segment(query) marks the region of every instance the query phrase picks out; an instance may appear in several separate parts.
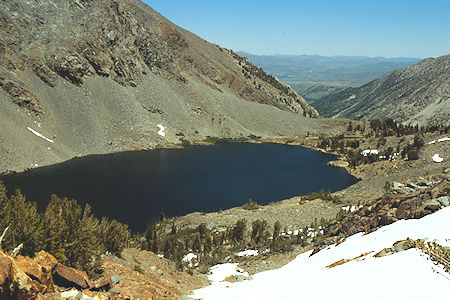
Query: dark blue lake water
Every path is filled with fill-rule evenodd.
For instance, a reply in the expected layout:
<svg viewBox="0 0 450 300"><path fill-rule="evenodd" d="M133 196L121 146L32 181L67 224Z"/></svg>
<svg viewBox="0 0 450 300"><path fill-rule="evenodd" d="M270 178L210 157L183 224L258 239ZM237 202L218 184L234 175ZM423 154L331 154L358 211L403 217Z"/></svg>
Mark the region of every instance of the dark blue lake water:
<svg viewBox="0 0 450 300"><path fill-rule="evenodd" d="M120 153L105 155L96 155L75 159L59 164L7 176L2 178L10 193L18 186L30 201L37 201L39 209L44 209L52 193L62 197L77 199L79 203L89 203L97 217L108 216L128 224L133 231L142 231L149 224L157 220L162 210L169 217L181 215L196 211L209 212L241 205L247 202L250 198L260 204L265 204L322 189L333 191L343 189L358 181L343 169L326 166L327 162L333 159L333 156L301 147L273 144L225 143L211 146L194 146L183 149L170 149Z"/></svg>

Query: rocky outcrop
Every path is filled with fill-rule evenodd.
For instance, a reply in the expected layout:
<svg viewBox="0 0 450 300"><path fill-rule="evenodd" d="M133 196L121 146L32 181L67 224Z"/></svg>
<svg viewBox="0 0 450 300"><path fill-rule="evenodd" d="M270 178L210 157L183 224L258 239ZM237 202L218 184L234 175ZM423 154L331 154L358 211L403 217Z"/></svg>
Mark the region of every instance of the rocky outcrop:
<svg viewBox="0 0 450 300"><path fill-rule="evenodd" d="M383 226L388 225L401 219L417 219L434 212L449 205L450 183L445 175L436 175L430 180L425 180L422 178L414 182L411 181L404 184L394 181L386 194L364 205L353 213L348 213L342 212L335 222L324 228L324 233L315 244L315 249L313 253L316 253L328 245L341 242L347 237L360 232L371 232Z"/></svg>
<svg viewBox="0 0 450 300"><path fill-rule="evenodd" d="M437 58L429 58L411 66L393 71L358 88L348 88L344 90L327 96L316 101L314 105L323 116L330 117L347 118L359 120L382 119L391 118L398 122L425 125L448 125L450 118L450 55L445 55Z"/></svg>
<svg viewBox="0 0 450 300"><path fill-rule="evenodd" d="M0 299L117 299L176 299L181 295L201 286L202 282L199 278L177 270L174 263L158 257L152 253L135 249L128 249L123 252L124 257L128 259L130 264L122 259L109 255L102 263L103 276L96 280L91 280L84 271L62 265L53 255L41 250L34 258L19 255L15 257L10 253L6 253L2 250L0 242ZM142 269L137 269L135 264L142 258ZM165 270L160 269L156 272L155 263ZM115 264L111 260L121 262Z"/></svg>
<svg viewBox="0 0 450 300"><path fill-rule="evenodd" d="M349 165L349 163L345 161L341 160L336 160L338 161L331 161L327 163L330 166L345 168L347 168Z"/></svg>
<svg viewBox="0 0 450 300"><path fill-rule="evenodd" d="M234 53L218 47L223 54L221 60L235 60L234 71L219 65L211 58L197 53L192 37L135 0L119 1L95 1L83 2L83 5L74 6L72 1L44 2L27 5L19 3L9 4L2 4L1 10L4 14L1 19L5 33L12 33L12 27L15 34L0 41L3 51L6 73L13 79L17 69L16 65L25 70L29 68L47 84L53 87L57 84L54 77L59 76L72 83L79 86L85 82L86 78L95 74L110 78L124 86L137 86L148 71L167 79L186 83L190 80L198 80L217 90L229 88L246 100L273 105L286 110L290 110L305 116L314 117L318 116L317 112L290 88L262 70L251 64L249 60ZM14 102L20 105L24 101L17 92L11 91L10 84L1 84L3 88L9 92ZM8 12L25 12L25 19L21 20Z"/></svg>

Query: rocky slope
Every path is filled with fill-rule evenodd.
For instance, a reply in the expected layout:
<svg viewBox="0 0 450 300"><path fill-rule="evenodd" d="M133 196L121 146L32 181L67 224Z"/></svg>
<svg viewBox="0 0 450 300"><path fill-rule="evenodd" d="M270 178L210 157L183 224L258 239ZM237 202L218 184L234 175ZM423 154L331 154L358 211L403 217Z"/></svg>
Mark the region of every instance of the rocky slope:
<svg viewBox="0 0 450 300"><path fill-rule="evenodd" d="M0 6L0 172L9 169L16 170L58 162L80 155L138 149L145 149L179 144L181 139L197 142L208 136L228 137L293 135L308 132L331 132L335 130L332 121L311 119L319 114L288 86L251 64L249 60L221 47L214 45L175 25L138 0L64 0L60 1L1 1ZM158 135L157 123L165 126L165 136Z"/></svg>
<svg viewBox="0 0 450 300"><path fill-rule="evenodd" d="M414 65L391 72L363 86L356 88L349 88L318 100L314 104L320 113L328 117L348 118L360 120L379 119L391 118L399 122L426 125L449 124L450 116L450 54L436 58L428 58Z"/></svg>

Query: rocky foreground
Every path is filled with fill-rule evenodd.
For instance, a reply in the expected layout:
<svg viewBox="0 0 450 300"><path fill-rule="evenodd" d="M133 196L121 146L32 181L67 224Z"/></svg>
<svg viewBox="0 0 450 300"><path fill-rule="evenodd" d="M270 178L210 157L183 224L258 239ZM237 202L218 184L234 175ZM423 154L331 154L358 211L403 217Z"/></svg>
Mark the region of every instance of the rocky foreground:
<svg viewBox="0 0 450 300"><path fill-rule="evenodd" d="M121 259L110 255L105 256L101 267L103 271L102 277L95 280L89 278L86 272L62 265L54 256L42 250L33 258L12 253L5 253L0 247L0 299L7 299L151 299L176 299L183 294L200 287L204 284L204 280L180 271L176 271L173 262L161 258L150 252L133 249L128 249L123 252Z"/></svg>

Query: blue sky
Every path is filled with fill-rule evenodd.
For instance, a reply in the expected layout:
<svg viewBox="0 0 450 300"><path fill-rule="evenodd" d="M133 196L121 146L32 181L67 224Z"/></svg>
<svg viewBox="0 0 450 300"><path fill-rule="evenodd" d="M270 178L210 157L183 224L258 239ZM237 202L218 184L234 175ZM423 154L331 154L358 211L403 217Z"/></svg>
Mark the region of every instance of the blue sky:
<svg viewBox="0 0 450 300"><path fill-rule="evenodd" d="M335 0L281 0L275 1L251 0L143 0L150 6L174 23L192 32L209 41L237 51L244 51L255 54L304 54L333 55L351 55L397 57L434 57L450 53L450 0Z"/></svg>

